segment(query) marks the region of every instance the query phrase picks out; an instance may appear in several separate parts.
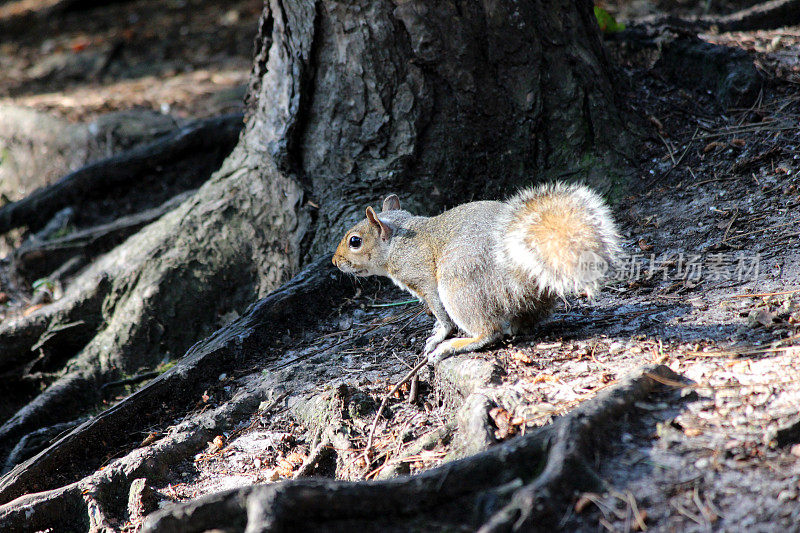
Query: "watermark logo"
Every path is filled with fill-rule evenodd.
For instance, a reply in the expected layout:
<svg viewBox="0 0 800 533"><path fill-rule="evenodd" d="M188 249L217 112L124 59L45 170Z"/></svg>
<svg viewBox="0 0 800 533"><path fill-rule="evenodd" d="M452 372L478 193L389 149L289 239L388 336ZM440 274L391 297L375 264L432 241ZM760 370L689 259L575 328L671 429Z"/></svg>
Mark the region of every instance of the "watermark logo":
<svg viewBox="0 0 800 533"><path fill-rule="evenodd" d="M680 252L659 255L627 254L622 256L612 272L611 279L618 281L633 281L650 280L699 282L700 280L721 281L730 281L735 280L741 282L757 279L760 271L761 254L749 254L741 252L731 253L689 254Z"/></svg>
<svg viewBox="0 0 800 533"><path fill-rule="evenodd" d="M578 262L578 269L581 280L591 283L597 282L605 277L610 268L609 263L600 255L591 251L583 251L579 257Z"/></svg>

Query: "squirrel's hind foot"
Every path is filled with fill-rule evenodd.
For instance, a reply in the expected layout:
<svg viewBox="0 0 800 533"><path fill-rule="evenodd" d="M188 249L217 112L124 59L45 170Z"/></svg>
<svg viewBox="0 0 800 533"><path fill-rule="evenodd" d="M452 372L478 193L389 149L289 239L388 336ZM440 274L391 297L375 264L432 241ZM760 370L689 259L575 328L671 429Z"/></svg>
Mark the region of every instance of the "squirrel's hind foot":
<svg viewBox="0 0 800 533"><path fill-rule="evenodd" d="M428 355L428 360L429 364L436 365L443 360L455 354L464 353L475 351L494 343L502 337L502 332L497 331L490 334L483 334L473 337L456 338L450 339L439 344L433 352Z"/></svg>

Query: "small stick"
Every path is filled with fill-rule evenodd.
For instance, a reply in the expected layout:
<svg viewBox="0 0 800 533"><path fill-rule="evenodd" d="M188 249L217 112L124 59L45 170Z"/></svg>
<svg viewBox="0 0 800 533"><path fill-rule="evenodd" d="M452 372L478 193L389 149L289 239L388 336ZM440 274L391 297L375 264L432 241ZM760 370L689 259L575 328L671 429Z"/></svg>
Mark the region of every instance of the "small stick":
<svg viewBox="0 0 800 533"><path fill-rule="evenodd" d="M720 244L724 244L725 242L735 240L743 237L760 233L771 230L796 224L796 222L790 222L782 224L776 225L769 227L733 236L720 241Z"/></svg>
<svg viewBox="0 0 800 533"><path fill-rule="evenodd" d="M794 290L786 291L769 293L751 294L742 294L730 296L725 299L738 298L761 297L775 296L780 295L792 294L800 292L800 289L796 289Z"/></svg>
<svg viewBox="0 0 800 533"><path fill-rule="evenodd" d="M728 238L729 233L732 226L738 215L738 209L737 209L731 218L731 219L726 228L723 238L722 242L725 242Z"/></svg>
<svg viewBox="0 0 800 533"><path fill-rule="evenodd" d="M706 184L714 182L725 181L732 181L736 178L722 177L716 177L718 178L714 178L705 180L691 184L690 185L690 186L695 187Z"/></svg>
<svg viewBox="0 0 800 533"><path fill-rule="evenodd" d="M383 412L389 399L398 391L400 387L416 375L421 368L427 364L428 360L427 356L426 356L396 384L390 392L385 395L376 414L371 428L363 455L368 465L370 462L369 454L370 454L377 426Z"/></svg>
<svg viewBox="0 0 800 533"><path fill-rule="evenodd" d="M685 149L681 155L672 167L666 171L663 175L654 177L648 184L648 188L649 187L656 184L655 183L661 180L666 179L672 171L679 166L690 149L697 136L699 130L699 126L695 131L692 137L688 143Z"/></svg>
<svg viewBox="0 0 800 533"><path fill-rule="evenodd" d="M419 388L419 377L420 376L416 375L412 378L410 386L408 399L408 403L412 405L415 404L418 398Z"/></svg>
<svg viewBox="0 0 800 533"><path fill-rule="evenodd" d="M668 153L669 156L674 166L676 162L674 155L675 150L671 147L666 139L660 134L658 134L658 136L662 141L667 149Z"/></svg>

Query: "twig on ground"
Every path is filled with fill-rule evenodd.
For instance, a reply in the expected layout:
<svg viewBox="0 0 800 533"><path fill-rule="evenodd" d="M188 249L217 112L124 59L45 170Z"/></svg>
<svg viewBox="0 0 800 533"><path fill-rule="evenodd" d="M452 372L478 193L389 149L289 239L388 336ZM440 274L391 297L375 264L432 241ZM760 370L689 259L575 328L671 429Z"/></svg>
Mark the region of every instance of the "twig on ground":
<svg viewBox="0 0 800 533"><path fill-rule="evenodd" d="M649 188L659 181L665 179L670 175L673 170L679 166L687 154L696 138L700 127L697 127L683 152L677 161L663 174L654 178L648 183L647 187Z"/></svg>
<svg viewBox="0 0 800 533"><path fill-rule="evenodd" d="M385 395L376 413L367 441L363 454L362 454L368 465L370 462L370 455L376 429L382 414L388 401L400 388L404 384L414 377L420 369L424 367L428 361L428 357L423 357L417 365L410 371L394 386L390 392Z"/></svg>
<svg viewBox="0 0 800 533"><path fill-rule="evenodd" d="M796 224L796 222L787 222L789 223L780 224L773 226L740 234L725 238L724 240L721 240L719 244L723 244L729 241L732 241L743 237L765 232L774 229L776 229Z"/></svg>
<svg viewBox="0 0 800 533"><path fill-rule="evenodd" d="M675 509L682 515L688 518L694 522L702 526L704 525L703 520L687 510L677 503L673 501L670 501L670 505Z"/></svg>
<svg viewBox="0 0 800 533"><path fill-rule="evenodd" d="M408 404L415 404L418 398L419 386L419 376L415 374L412 378L409 391L408 400Z"/></svg>
<svg viewBox="0 0 800 533"><path fill-rule="evenodd" d="M761 297L765 297L792 294L800 292L800 289L795 289L793 290L785 291L769 293L745 294L733 295L726 298L726 299L739 298Z"/></svg>

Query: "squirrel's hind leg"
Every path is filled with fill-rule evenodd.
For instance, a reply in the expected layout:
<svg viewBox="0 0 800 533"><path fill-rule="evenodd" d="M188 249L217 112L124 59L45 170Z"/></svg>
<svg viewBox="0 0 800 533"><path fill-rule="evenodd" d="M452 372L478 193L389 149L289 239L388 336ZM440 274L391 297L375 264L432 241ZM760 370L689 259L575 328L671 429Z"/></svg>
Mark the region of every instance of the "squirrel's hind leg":
<svg viewBox="0 0 800 533"><path fill-rule="evenodd" d="M454 338L441 343L437 347L428 357L429 363L435 364L452 355L460 353L465 353L478 350L499 340L502 336L502 331L497 331L487 334L480 334L474 337Z"/></svg>

